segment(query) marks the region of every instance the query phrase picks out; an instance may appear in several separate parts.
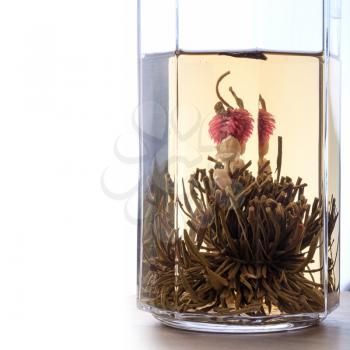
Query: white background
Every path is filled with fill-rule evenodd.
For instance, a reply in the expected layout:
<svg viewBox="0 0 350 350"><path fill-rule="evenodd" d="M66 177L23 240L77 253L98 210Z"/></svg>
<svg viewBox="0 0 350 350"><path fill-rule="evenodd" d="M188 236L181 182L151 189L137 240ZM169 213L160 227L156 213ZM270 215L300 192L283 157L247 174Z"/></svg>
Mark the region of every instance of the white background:
<svg viewBox="0 0 350 350"><path fill-rule="evenodd" d="M126 295L135 293L136 251L136 228L128 214L136 214L135 185L137 181L137 166L131 157L136 157L138 148L135 128L131 122L137 105L136 70L136 3L129 0L63 0L57 1L41 0L13 0L0 2L0 349L120 349L120 337L123 330ZM348 152L350 145L349 80L350 45L343 45L344 62L343 111L343 241L343 286L350 284L349 261L349 226L350 193ZM350 0L343 0L343 43L349 42ZM122 149L130 164L118 161L114 148ZM131 200L117 200L113 194L127 192ZM101 182L106 185L104 192Z"/></svg>

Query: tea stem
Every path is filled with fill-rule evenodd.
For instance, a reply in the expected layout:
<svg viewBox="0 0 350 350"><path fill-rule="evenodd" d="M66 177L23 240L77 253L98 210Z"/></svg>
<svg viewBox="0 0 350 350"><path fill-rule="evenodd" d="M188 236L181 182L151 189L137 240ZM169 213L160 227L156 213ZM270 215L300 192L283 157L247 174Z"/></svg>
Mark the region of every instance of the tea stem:
<svg viewBox="0 0 350 350"><path fill-rule="evenodd" d="M236 93L235 92L231 86L229 89L229 90L235 99L236 100L236 104L237 104L239 108L244 109L244 103L242 99L238 97Z"/></svg>
<svg viewBox="0 0 350 350"><path fill-rule="evenodd" d="M219 91L219 86L221 82L224 78L230 74L230 71L228 71L219 77L219 78L216 84L216 92L217 96L219 99L226 107L231 108L233 107L221 96L221 95Z"/></svg>

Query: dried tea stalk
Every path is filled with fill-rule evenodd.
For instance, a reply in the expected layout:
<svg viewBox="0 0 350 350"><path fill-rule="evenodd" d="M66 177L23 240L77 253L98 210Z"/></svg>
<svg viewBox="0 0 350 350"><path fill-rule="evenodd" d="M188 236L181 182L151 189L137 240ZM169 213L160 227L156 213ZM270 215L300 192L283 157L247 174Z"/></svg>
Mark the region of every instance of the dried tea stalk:
<svg viewBox="0 0 350 350"><path fill-rule="evenodd" d="M155 164L144 206L143 221L142 250L142 270L141 293L143 301L148 304L169 309L174 309L175 291L175 281L174 277L175 265L175 242L177 234L174 228L174 215L175 211L174 190L174 185L169 175L164 171L159 171L158 166Z"/></svg>
<svg viewBox="0 0 350 350"><path fill-rule="evenodd" d="M171 197L163 193L160 200L152 202L154 222L149 227L152 231L152 239L144 242L144 264L148 265L148 270L143 283L145 301L152 305L182 312L214 312L222 314L231 314L268 315L274 310L284 313L294 313L322 311L324 304L322 284L315 282L324 269L312 270L310 266L314 259L316 250L322 238L323 226L323 214L322 201L316 198L311 206L302 193L306 185L299 178L295 184L289 177L283 177L278 181L263 173L256 178L247 169L233 173L231 191L221 191L214 181L210 181L205 169L197 170L190 179L191 197L196 199L196 208L192 207L186 190L184 190L184 204L179 203L188 219L188 230L176 241L172 215L174 203ZM335 205L335 198L331 199L328 216L330 251L333 243L332 234L338 216ZM337 288L334 277L329 280L329 290L334 292ZM330 257L329 272L332 277L336 259ZM178 279L175 278L175 264L178 260Z"/></svg>

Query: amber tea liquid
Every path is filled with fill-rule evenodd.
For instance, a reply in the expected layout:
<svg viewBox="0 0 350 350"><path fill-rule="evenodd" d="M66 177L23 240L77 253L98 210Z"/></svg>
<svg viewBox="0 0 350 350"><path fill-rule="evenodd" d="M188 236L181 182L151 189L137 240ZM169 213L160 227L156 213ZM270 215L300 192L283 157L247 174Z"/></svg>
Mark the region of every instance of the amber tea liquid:
<svg viewBox="0 0 350 350"><path fill-rule="evenodd" d="M266 158L270 161L273 179L275 178L278 154L278 136L283 140L281 175L296 181L299 177L306 186L303 193L309 204L313 204L314 198L330 200L332 194L338 201L339 195L335 176L329 176L328 193L324 192L324 171L322 164L326 156L331 168L337 169L338 159L331 156L338 153L335 148L336 135L332 130L332 122L328 123L329 132L328 147L324 146L323 135L326 126L324 98L325 90L324 54L318 54L270 52L216 53L179 52L175 54L146 55L142 61L141 95L146 103L143 109L143 128L151 131L143 135L143 151L147 150L149 162L144 162L143 190L146 194L151 182L158 183L158 187L167 190L161 179L168 173L174 183L173 196L175 200L165 207L170 210L175 234L174 245L187 238L184 232L190 232L188 217L182 209L185 200L182 180L188 193L192 190L187 185L196 168L209 170L215 166L207 157L215 157L217 149L208 132L208 125L215 114L214 107L218 100L216 85L219 77L226 72L231 72L219 85L219 94L236 109L236 101L230 92L231 87L244 102L244 107L254 119L254 129L241 157L244 163L252 162L249 169L255 177L258 172L258 128L259 94L265 99L267 111L275 117L275 128L269 142L269 147ZM169 296L164 288L158 294L157 302L152 301L151 293L157 294L157 286L144 292L144 302L156 307L175 308L179 311L187 310L181 304L189 303L191 293L200 283L200 276L183 295L177 295L177 283L188 285L179 274L178 261L182 259L182 242L173 251L174 264L159 269L165 271L163 281L174 279L171 287L175 292ZM304 272L304 277L319 285L319 292L326 283L322 277L324 251L320 247L325 236L322 232L314 255L307 268L313 273ZM162 231L162 223L150 224L150 218L154 214L147 203L143 203L144 254L157 255L157 249L148 245L155 230ZM146 262L140 266L146 279L140 283L148 286L154 282L157 276L151 271L157 268ZM339 227L337 222L333 239L332 254L336 256L338 231ZM170 244L166 233L161 233L159 238L169 250ZM205 242L198 249L204 255L208 253ZM279 314L280 310L274 306L269 314ZM194 200L188 195L189 204L195 209ZM169 297L175 300L171 307L168 303ZM196 245L196 235L192 235L193 244ZM154 263L162 259L155 257ZM322 225L328 225L327 218ZM155 163L158 170L154 172ZM141 285L141 301L143 291ZM193 273L197 271L194 266ZM202 305L204 311L208 310Z"/></svg>

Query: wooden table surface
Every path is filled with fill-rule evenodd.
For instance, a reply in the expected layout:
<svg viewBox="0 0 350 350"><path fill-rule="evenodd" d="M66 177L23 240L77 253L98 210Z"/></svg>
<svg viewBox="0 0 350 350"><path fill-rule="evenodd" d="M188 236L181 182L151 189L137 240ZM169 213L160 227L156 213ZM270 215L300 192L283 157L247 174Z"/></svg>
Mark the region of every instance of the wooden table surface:
<svg viewBox="0 0 350 350"><path fill-rule="evenodd" d="M251 350L255 349L268 350L290 350L294 349L303 350L350 350L350 292L346 292L341 294L341 306L335 311L322 323L318 326L309 328L302 330L277 333L263 334L250 334L246 335L240 334L213 334L182 331L164 326L153 318L150 314L137 310L135 305L135 301L130 301L128 316L128 320L123 337L124 344L127 344L127 349L149 350L177 349L186 350L194 350L198 349L203 350L223 350L228 349Z"/></svg>

